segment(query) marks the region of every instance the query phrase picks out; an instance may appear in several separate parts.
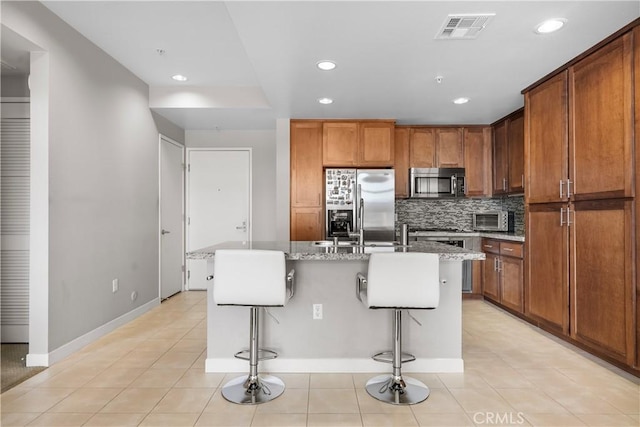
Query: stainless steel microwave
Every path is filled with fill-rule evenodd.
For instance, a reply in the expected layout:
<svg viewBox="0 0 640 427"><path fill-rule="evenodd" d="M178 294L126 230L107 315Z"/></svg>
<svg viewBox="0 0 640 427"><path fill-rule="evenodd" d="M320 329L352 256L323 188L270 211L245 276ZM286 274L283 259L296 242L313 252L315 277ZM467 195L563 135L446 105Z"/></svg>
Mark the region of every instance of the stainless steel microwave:
<svg viewBox="0 0 640 427"><path fill-rule="evenodd" d="M514 213L506 211L487 211L483 212L473 213L473 229L479 231L503 231L514 232Z"/></svg>
<svg viewBox="0 0 640 427"><path fill-rule="evenodd" d="M411 198L438 198L465 197L465 168L411 168L409 171L409 187Z"/></svg>

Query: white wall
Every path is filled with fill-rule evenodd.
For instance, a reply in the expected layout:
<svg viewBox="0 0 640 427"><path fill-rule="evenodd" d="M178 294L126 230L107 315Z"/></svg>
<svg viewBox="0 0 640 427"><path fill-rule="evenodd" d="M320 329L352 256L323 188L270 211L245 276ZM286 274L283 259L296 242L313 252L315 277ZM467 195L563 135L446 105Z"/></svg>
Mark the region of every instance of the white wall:
<svg viewBox="0 0 640 427"><path fill-rule="evenodd" d="M48 232L43 241L48 237L48 283L36 283L48 290L48 341L45 351L50 352L158 298L158 127L148 107L148 86L37 2L2 2L2 24L41 47L48 57L48 112L44 138L48 148L48 200ZM183 131L164 121L160 130L179 140ZM111 280L118 277L120 290L114 295L111 291ZM138 294L137 301L131 301L130 294L135 290ZM34 169L33 174L44 173Z"/></svg>
<svg viewBox="0 0 640 427"><path fill-rule="evenodd" d="M227 147L231 148L244 147L251 147L253 168L252 175L252 188L253 196L252 205L253 229L253 241L276 240L276 134L275 130L241 131L205 131L187 130L184 135L187 148L216 147Z"/></svg>

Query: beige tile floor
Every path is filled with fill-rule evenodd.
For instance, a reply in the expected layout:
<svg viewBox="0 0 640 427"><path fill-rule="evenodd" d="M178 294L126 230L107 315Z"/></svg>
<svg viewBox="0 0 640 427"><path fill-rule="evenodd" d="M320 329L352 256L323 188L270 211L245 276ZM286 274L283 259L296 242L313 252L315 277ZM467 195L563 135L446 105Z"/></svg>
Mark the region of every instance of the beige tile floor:
<svg viewBox="0 0 640 427"><path fill-rule="evenodd" d="M640 391L637 379L605 364L482 301L463 301L463 336L465 372L457 374L413 374L431 387L432 393L427 401L417 405L402 407L383 404L369 397L362 387L370 374L280 374L287 386L285 393L274 401L258 406L231 405L222 398L218 387L234 375L206 374L204 370L206 340L205 309L205 292L185 292L170 299L160 306L0 396L2 426L371 426L490 426L494 425L575 426L640 426Z"/></svg>

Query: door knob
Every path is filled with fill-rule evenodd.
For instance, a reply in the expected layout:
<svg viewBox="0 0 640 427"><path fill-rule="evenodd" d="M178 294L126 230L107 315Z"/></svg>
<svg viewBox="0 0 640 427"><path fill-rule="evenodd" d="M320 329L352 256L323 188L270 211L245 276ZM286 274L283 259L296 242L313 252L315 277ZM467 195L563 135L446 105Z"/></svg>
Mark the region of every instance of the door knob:
<svg viewBox="0 0 640 427"><path fill-rule="evenodd" d="M170 232L170 231L162 229L161 232L162 235L169 234Z"/></svg>

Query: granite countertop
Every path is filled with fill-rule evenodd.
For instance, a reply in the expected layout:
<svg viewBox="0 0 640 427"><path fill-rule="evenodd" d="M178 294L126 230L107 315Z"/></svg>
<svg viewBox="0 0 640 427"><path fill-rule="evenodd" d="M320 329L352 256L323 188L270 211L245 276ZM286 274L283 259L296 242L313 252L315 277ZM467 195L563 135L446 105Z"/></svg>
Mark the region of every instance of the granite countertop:
<svg viewBox="0 0 640 427"><path fill-rule="evenodd" d="M228 241L187 253L187 259L213 259L217 249L252 249L275 250L284 251L287 260L368 260L370 253L375 252L408 252L437 253L442 261L482 260L486 258L484 253L461 248L436 242L423 241L419 242L409 242L408 247L391 247L377 246L367 246L376 242L367 243L364 247L339 246L338 248L317 246L310 241L260 241L254 242Z"/></svg>

